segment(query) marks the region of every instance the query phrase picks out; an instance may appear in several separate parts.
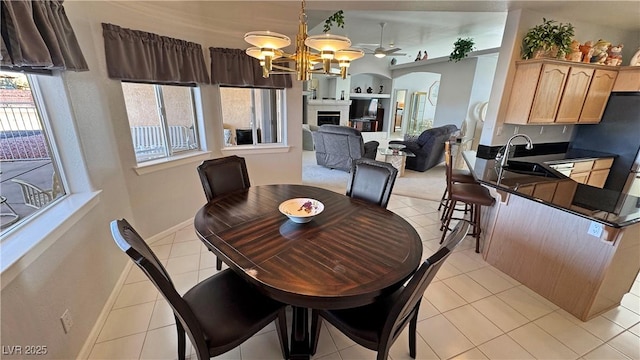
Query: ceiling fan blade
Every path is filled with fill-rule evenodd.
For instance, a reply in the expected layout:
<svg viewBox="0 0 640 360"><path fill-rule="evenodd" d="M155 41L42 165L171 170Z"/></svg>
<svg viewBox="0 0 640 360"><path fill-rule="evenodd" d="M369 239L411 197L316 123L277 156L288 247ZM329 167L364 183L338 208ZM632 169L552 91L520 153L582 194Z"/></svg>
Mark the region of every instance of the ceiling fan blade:
<svg viewBox="0 0 640 360"><path fill-rule="evenodd" d="M401 48L391 48L393 49L388 49L384 51L387 54L391 54L401 50Z"/></svg>

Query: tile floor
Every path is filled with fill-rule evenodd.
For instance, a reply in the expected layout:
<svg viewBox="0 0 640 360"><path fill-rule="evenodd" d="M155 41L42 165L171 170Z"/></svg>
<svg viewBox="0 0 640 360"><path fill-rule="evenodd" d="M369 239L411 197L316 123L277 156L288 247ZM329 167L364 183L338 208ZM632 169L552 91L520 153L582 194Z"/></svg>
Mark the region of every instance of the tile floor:
<svg viewBox="0 0 640 360"><path fill-rule="evenodd" d="M417 359L640 359L640 281L636 280L630 293L626 294L621 306L587 322L582 322L483 261L480 255L474 252L472 239L468 238L449 258L425 293L419 315ZM137 267L132 267L90 353L90 359L176 359L176 337L173 315L168 305ZM192 226L188 226L150 245L158 257L163 261L179 292L183 293L199 281L215 273L215 257L209 253L197 238ZM439 215L436 202L393 195L388 208L407 219L417 229L423 240L425 259L439 247ZM325 323L321 334L318 351L314 359L338 360L363 359L375 359L375 353L356 344ZM239 347L219 357L223 359L260 360L281 358L275 327L273 323ZM390 356L393 360L409 359L406 329L393 346Z"/></svg>

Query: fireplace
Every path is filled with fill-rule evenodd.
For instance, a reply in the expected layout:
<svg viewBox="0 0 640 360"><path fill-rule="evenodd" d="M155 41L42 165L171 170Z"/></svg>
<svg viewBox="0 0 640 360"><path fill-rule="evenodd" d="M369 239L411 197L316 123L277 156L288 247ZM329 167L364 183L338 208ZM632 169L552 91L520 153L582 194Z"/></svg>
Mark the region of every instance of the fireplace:
<svg viewBox="0 0 640 360"><path fill-rule="evenodd" d="M336 125L340 125L340 118L341 114L340 111L317 111L317 125L319 126L327 124Z"/></svg>
<svg viewBox="0 0 640 360"><path fill-rule="evenodd" d="M308 124L314 126L319 126L325 124L335 124L337 125L348 126L349 108L350 100L308 100L306 109L307 121Z"/></svg>

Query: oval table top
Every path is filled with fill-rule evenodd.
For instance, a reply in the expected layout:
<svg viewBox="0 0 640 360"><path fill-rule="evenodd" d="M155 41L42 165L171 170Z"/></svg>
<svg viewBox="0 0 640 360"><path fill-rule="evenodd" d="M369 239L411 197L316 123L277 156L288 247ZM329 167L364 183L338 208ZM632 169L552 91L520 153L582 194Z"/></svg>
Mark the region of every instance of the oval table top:
<svg viewBox="0 0 640 360"><path fill-rule="evenodd" d="M293 306L330 309L356 307L373 302L377 296L398 286L412 274L420 264L422 253L421 239L414 228L400 216L384 208L324 189L301 185L266 185L256 186L214 199L199 210L194 219L195 229L202 241L231 268L257 286L270 297ZM298 197L313 198L324 203L324 210L307 224L296 224L279 212L278 205L285 200Z"/></svg>

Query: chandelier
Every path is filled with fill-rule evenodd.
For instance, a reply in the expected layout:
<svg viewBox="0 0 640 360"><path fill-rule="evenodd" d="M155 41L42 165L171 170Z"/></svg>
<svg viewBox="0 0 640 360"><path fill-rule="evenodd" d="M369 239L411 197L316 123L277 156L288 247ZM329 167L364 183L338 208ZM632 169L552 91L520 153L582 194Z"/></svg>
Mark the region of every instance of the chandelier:
<svg viewBox="0 0 640 360"><path fill-rule="evenodd" d="M295 72L299 81L309 81L312 73L339 75L333 71L335 64L339 68L342 79L346 78L348 68L351 62L364 56L364 52L359 49L350 48L352 42L347 37L329 34L307 36L307 21L305 11L305 1L302 0L302 4L299 19L298 33L296 37L295 54L284 53L281 49L290 45L291 41L288 36L270 31L254 31L245 34L244 39L253 46L246 50L246 54L260 60L264 78L268 78L270 74L279 74ZM284 66L293 63L294 67Z"/></svg>

